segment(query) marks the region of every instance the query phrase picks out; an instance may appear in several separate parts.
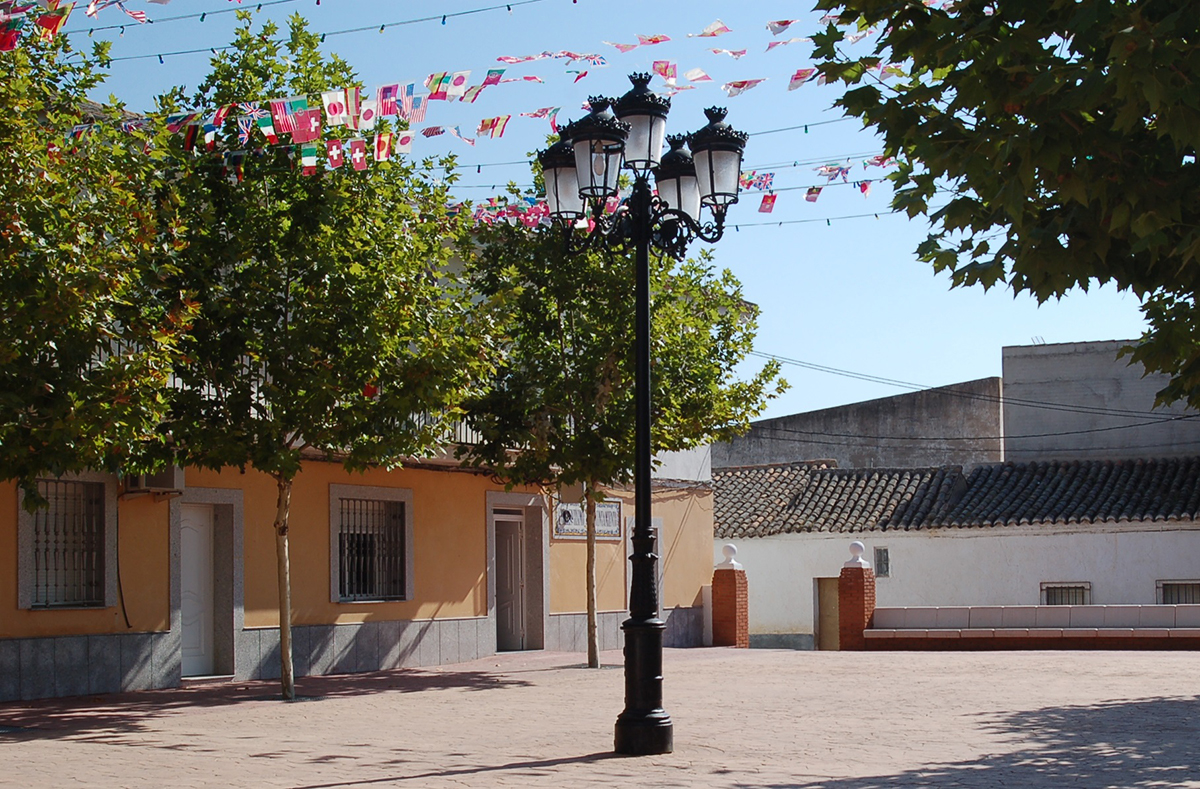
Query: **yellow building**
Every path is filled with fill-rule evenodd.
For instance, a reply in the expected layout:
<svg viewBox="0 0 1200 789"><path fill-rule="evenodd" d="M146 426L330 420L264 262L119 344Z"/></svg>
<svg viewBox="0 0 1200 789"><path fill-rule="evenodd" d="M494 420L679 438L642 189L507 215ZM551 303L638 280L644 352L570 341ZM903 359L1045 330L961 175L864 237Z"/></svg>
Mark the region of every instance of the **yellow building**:
<svg viewBox="0 0 1200 789"><path fill-rule="evenodd" d="M277 489L269 476L253 471L188 469L177 474L171 493L135 491L112 475L86 474L38 483L51 507L29 514L14 483L0 483L0 607L0 701L177 686L186 676L277 677L279 673L278 602L273 528ZM585 650L585 543L577 531L578 509L532 489L509 491L486 475L436 463L351 474L335 463L307 461L295 482L289 527L295 668L298 676L456 663L511 649ZM705 454L701 462L666 462L656 479L653 515L658 530L665 642L670 646L700 645L705 631L701 589L711 582L712 496ZM605 507L605 533L597 551L601 649L619 648L627 598L629 537L634 513L632 491L614 491Z"/></svg>

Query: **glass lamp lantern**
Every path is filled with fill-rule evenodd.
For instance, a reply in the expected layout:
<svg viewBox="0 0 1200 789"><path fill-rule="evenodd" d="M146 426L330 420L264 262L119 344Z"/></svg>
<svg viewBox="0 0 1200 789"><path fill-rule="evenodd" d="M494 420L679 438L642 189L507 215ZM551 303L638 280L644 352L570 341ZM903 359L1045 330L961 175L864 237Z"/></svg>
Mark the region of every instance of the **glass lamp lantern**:
<svg viewBox="0 0 1200 789"><path fill-rule="evenodd" d="M573 147L580 195L587 199L605 199L618 193L618 180L627 137L630 131L630 124L617 119L609 110L611 100L603 97L589 97L591 113L568 126L563 137L569 137Z"/></svg>
<svg viewBox="0 0 1200 789"><path fill-rule="evenodd" d="M659 196L666 204L668 208L681 211L695 221L699 221L701 202L695 165L692 154L685 147L687 140L686 135L672 135L666 139L671 149L661 157L661 161L654 171Z"/></svg>
<svg viewBox="0 0 1200 789"><path fill-rule="evenodd" d="M690 140L699 184L700 202L722 212L729 206L737 202L743 151L749 136L745 133L735 130L725 123L726 109L713 107L704 111L710 123L690 136Z"/></svg>
<svg viewBox="0 0 1200 789"><path fill-rule="evenodd" d="M547 207L552 218L572 222L584 216L584 201L580 194L579 184L574 151L570 143L565 138L537 154L541 166L545 185Z"/></svg>
<svg viewBox="0 0 1200 789"><path fill-rule="evenodd" d="M636 73L628 76L634 87L615 102L614 109L617 118L630 124L630 130L625 150L625 167L643 172L659 164L666 130L666 119L670 109L671 102L669 98L660 96L649 89L650 75L645 73Z"/></svg>

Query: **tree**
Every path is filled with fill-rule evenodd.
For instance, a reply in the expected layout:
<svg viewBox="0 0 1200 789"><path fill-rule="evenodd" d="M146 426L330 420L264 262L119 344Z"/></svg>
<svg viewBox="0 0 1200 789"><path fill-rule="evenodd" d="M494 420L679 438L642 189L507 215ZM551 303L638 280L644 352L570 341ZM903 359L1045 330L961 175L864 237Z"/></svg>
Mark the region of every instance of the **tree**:
<svg viewBox="0 0 1200 789"><path fill-rule="evenodd" d="M898 157L893 206L911 216L928 215L934 229L917 251L921 259L950 274L954 286L1003 284L1044 301L1073 289L1108 283L1139 296L1150 329L1133 351L1133 359L1173 377L1159 400L1183 399L1200 408L1200 170L1195 159L1200 142L1200 17L1189 0L967 0L928 5L916 0L819 0L816 7L833 13L840 24L882 32L872 55L850 59L842 54L843 29L832 23L814 38L821 73L852 86L836 104L882 134L886 154Z"/></svg>
<svg viewBox="0 0 1200 789"><path fill-rule="evenodd" d="M485 295L504 299L511 321L505 358L487 392L467 402L467 420L481 435L477 444L464 450L469 464L488 467L508 483L563 487L582 483L587 531L588 664L599 667L596 591L596 506L605 486L630 482L634 466L633 256L596 251L568 259L558 229L531 230L501 222L480 233L480 288ZM715 272L706 253L681 264L659 256L652 260L654 357L653 362L654 452L681 450L729 438L743 431L769 398L786 388L773 361L746 381L736 380L734 369L752 349L758 308L742 300L740 286L729 271Z"/></svg>
<svg viewBox="0 0 1200 789"><path fill-rule="evenodd" d="M367 172L319 169L307 176L294 164L292 146L277 146L246 157L242 182L217 159L203 155L190 159L177 186L189 211L189 243L179 284L199 302L199 315L184 347L188 362L181 372L170 430L183 462L211 468L250 466L275 478L279 497L273 524L277 548L283 695L293 697L288 530L291 485L305 456L339 461L348 469L395 465L439 447L456 407L492 369L490 312L486 303L474 303L460 272L451 278L447 270L466 222L448 210L446 189L454 175L435 179L430 161L373 163ZM208 110L232 103L300 95L317 101L321 92L355 84L353 75L343 59L321 57L318 38L298 15L291 18L288 39L280 45L272 24L254 32L249 12L242 12L232 51L218 55L192 106ZM224 140L231 150L239 147L231 129Z"/></svg>
<svg viewBox="0 0 1200 789"><path fill-rule="evenodd" d="M144 451L158 441L157 428L166 410L165 384L176 357L176 342L190 319L190 308L165 284L181 248L180 227L173 208L162 196L165 137L153 124L125 123L133 119L118 106L101 106L87 100L87 94L102 83L107 44L98 44L90 55L72 51L60 35L51 44L32 40L16 50L0 53L7 77L0 84L0 449L0 479L18 479L32 508L40 502L34 478L88 469L143 472L155 461Z"/></svg>

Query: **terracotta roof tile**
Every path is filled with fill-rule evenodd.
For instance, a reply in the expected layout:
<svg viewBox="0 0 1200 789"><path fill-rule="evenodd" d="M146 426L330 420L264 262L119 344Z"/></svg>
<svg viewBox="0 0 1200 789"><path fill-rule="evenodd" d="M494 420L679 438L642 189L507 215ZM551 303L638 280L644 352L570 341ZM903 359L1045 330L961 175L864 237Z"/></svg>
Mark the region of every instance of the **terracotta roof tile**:
<svg viewBox="0 0 1200 789"><path fill-rule="evenodd" d="M1026 525L1172 521L1192 520L1200 507L1200 458L1098 460L989 464L976 467L966 476L958 466L903 469L838 469L823 461L725 469L713 471L715 534L720 539L802 532L852 532L898 529L956 528Z"/></svg>

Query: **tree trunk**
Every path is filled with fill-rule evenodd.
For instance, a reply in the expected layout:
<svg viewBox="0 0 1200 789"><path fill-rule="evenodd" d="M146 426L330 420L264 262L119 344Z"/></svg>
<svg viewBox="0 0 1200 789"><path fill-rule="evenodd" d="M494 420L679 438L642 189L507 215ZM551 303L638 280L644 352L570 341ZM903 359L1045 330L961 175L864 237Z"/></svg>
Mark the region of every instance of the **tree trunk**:
<svg viewBox="0 0 1200 789"><path fill-rule="evenodd" d="M274 524L276 543L280 628L281 681L282 698L290 700L295 698L294 670L292 657L290 573L288 538L288 527L292 479L281 475L276 475L278 490L277 511Z"/></svg>
<svg viewBox="0 0 1200 789"><path fill-rule="evenodd" d="M584 485L584 502L586 514L587 551L586 562L587 604L587 647L589 668L599 668L600 664L598 639L596 561L596 516L595 487L590 481Z"/></svg>

